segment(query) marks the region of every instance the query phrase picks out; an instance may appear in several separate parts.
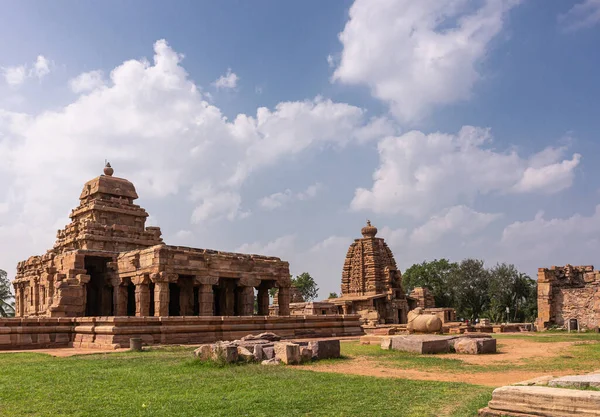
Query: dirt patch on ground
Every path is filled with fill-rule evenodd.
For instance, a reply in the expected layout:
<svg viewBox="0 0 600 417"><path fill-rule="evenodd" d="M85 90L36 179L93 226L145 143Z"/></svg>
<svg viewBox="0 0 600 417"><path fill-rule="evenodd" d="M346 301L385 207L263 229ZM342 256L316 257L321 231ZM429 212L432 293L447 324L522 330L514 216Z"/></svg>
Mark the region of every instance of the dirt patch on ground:
<svg viewBox="0 0 600 417"><path fill-rule="evenodd" d="M541 376L543 372L538 371L516 370L485 372L466 372L424 371L409 369L403 369L385 366L375 358L360 356L330 364L304 365L299 368L320 372L330 372L380 377L453 382L461 382L496 387L515 383ZM517 365L525 364L530 360L559 356L570 347L578 342L566 342L542 343L520 339L498 339L498 353L487 355L468 355L448 354L434 355L439 358L457 359L473 365L499 365L503 363L509 363ZM550 372L556 376L569 375L577 372L569 369Z"/></svg>
<svg viewBox="0 0 600 417"><path fill-rule="evenodd" d="M553 357L559 356L564 351L577 342L562 342L542 343L531 341L524 339L497 339L497 353L488 355L468 355L446 354L435 355L437 357L444 358L459 359L466 363L480 365L491 365L506 362L518 365L524 364L530 359Z"/></svg>
<svg viewBox="0 0 600 417"><path fill-rule="evenodd" d="M0 353L39 353L57 357L68 357L78 355L86 355L102 353L110 353L127 351L130 349L107 349L71 348L65 347L67 348L55 348L41 349L19 350L10 350L0 351Z"/></svg>

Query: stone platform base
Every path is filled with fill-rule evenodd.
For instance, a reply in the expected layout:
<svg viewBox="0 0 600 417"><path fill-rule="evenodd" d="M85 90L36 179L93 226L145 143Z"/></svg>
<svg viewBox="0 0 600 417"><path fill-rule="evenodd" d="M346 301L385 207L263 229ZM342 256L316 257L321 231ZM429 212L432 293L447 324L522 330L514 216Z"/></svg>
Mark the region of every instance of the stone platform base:
<svg viewBox="0 0 600 417"><path fill-rule="evenodd" d="M487 407L480 410L478 414L482 417L497 417L501 416L516 417L531 417L535 416L558 417L600 417L600 392L538 386L507 386L498 388L493 391L492 398Z"/></svg>
<svg viewBox="0 0 600 417"><path fill-rule="evenodd" d="M207 317L94 317L72 318L26 318L0 319L0 350L10 350L63 347L115 349L129 347L129 338L141 338L145 345L166 344L195 344L210 343L221 340L234 340L250 334L266 332L273 332L285 338L334 337L353 336L363 334L358 315L320 316L279 316Z"/></svg>

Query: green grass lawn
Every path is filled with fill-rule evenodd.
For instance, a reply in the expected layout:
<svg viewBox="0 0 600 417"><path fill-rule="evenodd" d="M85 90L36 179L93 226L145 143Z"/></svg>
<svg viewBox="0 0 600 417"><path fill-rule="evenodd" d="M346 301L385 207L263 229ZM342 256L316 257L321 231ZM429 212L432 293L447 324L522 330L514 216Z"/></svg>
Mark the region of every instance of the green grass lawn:
<svg viewBox="0 0 600 417"><path fill-rule="evenodd" d="M221 367L191 359L191 349L172 348L136 353L115 353L58 358L32 353L0 354L0 416L244 416L427 416L475 416L477 409L486 405L491 395L492 388L464 384L366 377L299 370L289 366L234 365Z"/></svg>
<svg viewBox="0 0 600 417"><path fill-rule="evenodd" d="M569 341L582 343L569 347L562 355L546 358L530 359L523 363L517 363L506 361L501 361L488 365L478 365L466 363L458 359L443 358L433 355L422 355L406 352L390 350L382 350L379 345L362 345L357 342L342 343L342 354L349 358L364 357L376 361L379 366L435 372L452 372L456 373L473 372L499 372L511 370L549 372L567 369L575 371L593 371L600 368L600 335L593 333L568 334L564 333L546 333L538 335L530 336L516 334L493 335L498 339L498 350L502 351L503 347L502 340L509 339L524 339L536 343L545 343ZM319 366L318 362L315 366Z"/></svg>

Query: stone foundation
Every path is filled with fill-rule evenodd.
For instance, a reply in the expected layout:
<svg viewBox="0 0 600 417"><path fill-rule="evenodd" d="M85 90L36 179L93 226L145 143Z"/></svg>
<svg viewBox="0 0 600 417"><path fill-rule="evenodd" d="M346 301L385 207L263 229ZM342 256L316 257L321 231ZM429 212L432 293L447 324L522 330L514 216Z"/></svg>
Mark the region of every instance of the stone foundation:
<svg viewBox="0 0 600 417"><path fill-rule="evenodd" d="M235 340L252 333L273 332L285 338L354 336L363 334L361 329L358 315L341 315L337 316L297 316L275 317L255 316L237 317L129 317L31 318L0 319L0 350L8 350L65 347L90 348L129 348L129 339L133 337L141 338L146 345L169 344L194 344L209 343L221 340Z"/></svg>

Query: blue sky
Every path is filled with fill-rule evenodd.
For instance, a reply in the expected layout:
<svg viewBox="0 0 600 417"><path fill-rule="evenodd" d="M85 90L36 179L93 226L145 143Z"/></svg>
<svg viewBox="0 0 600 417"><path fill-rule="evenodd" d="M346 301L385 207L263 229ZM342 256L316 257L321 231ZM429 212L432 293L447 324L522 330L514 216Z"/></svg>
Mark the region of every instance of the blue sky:
<svg viewBox="0 0 600 417"><path fill-rule="evenodd" d="M112 162L116 173L134 181L152 223L161 226L166 243L270 254L290 261L292 273L309 272L319 281L322 296L338 290L345 251L369 217L391 247L402 270L425 259L480 257L490 264L510 261L534 277L537 267L565 264L593 264L600 248L599 173L596 161L600 118L597 44L600 40L600 0L550 2L505 0L288 2L262 1L180 2L136 1L79 2L3 1L0 10L0 58L0 176L0 239L6 244L0 255L0 267L12 274L18 261L51 247L56 229L65 226L83 182L100 173L105 157Z"/></svg>

